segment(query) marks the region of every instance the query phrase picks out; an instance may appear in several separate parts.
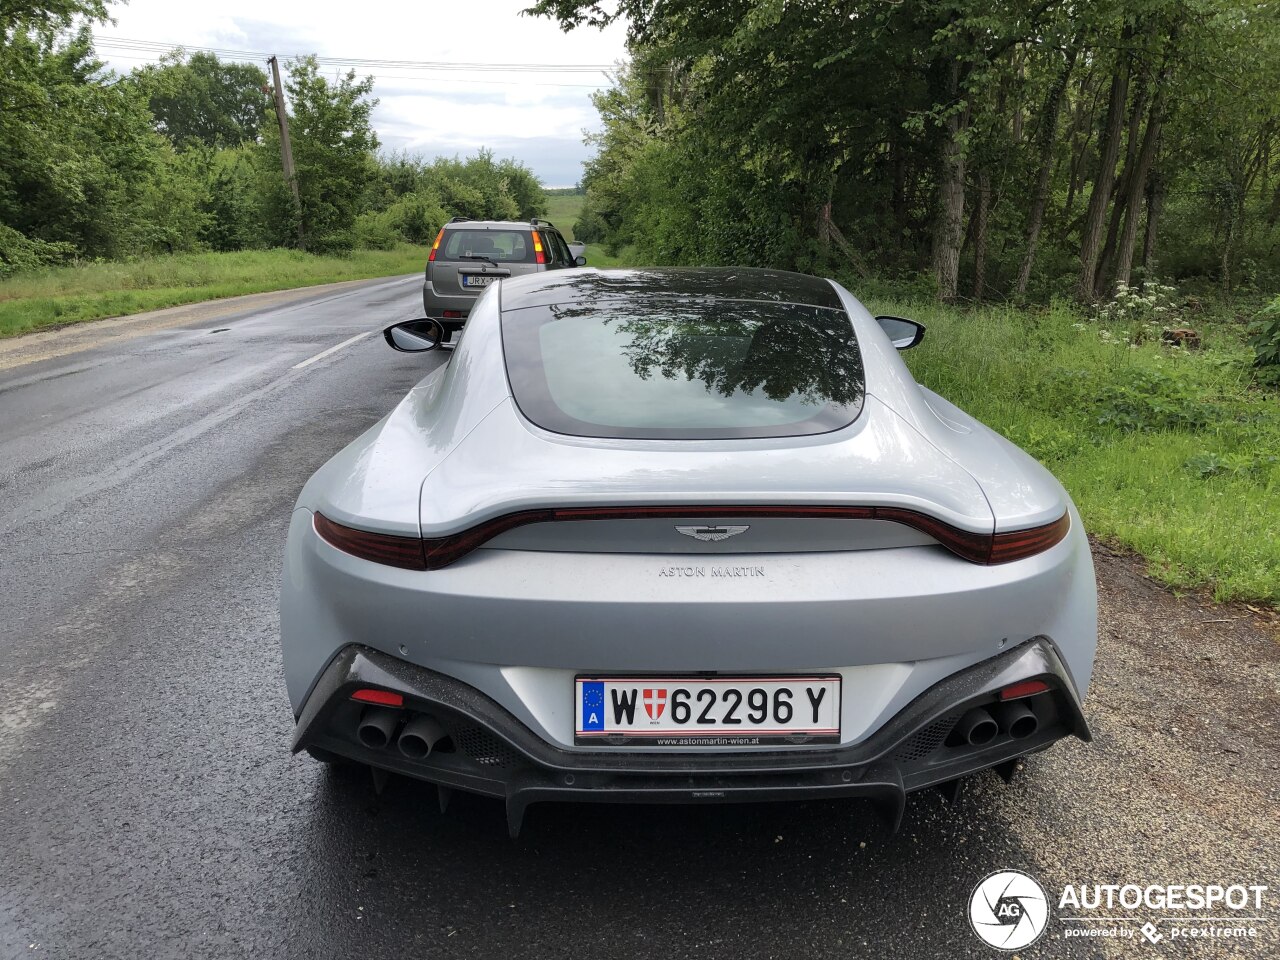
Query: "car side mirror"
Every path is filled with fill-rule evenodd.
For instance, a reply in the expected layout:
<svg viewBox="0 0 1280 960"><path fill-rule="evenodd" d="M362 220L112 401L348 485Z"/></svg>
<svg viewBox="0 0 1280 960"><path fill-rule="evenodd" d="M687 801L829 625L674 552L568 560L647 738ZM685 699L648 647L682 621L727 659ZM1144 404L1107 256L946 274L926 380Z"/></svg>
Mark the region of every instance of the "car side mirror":
<svg viewBox="0 0 1280 960"><path fill-rule="evenodd" d="M580 267L586 265L587 261L586 257L582 255L578 255L574 261L575 265Z"/></svg>
<svg viewBox="0 0 1280 960"><path fill-rule="evenodd" d="M924 338L926 330L924 325L909 319L892 316L878 316L875 318L896 349L905 350L917 346Z"/></svg>
<svg viewBox="0 0 1280 960"><path fill-rule="evenodd" d="M388 344L395 350L402 352L423 352L436 349L444 339L444 328L440 322L431 318L419 318L398 323L385 329L384 336Z"/></svg>

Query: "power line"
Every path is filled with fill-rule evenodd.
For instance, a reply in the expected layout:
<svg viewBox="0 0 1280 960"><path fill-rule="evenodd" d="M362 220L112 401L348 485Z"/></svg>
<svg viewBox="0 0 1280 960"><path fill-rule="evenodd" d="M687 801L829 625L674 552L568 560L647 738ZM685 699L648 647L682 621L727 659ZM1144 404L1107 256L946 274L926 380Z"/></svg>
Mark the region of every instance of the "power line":
<svg viewBox="0 0 1280 960"><path fill-rule="evenodd" d="M606 73L618 68L612 64L489 63L480 62L420 61L328 56L315 55L318 63L328 66L345 66L355 68L375 68L425 70L455 72L564 73L568 74ZM164 54L179 48L185 51L209 53L232 59L266 59L272 55L266 52L132 39L119 37L95 37L95 46L141 53Z"/></svg>
<svg viewBox="0 0 1280 960"><path fill-rule="evenodd" d="M493 85L509 87L514 85L540 87L596 90L606 86L605 82L577 84L534 81L523 79L499 80L486 80L467 77L451 76L435 76L422 72L410 74L391 74L379 72L376 76L379 81L388 80L402 80L421 83L443 83ZM112 53L108 55L111 61L126 61L140 63L153 63L155 57ZM257 56L234 56L227 54L220 54L221 59L226 60L257 62L261 59Z"/></svg>

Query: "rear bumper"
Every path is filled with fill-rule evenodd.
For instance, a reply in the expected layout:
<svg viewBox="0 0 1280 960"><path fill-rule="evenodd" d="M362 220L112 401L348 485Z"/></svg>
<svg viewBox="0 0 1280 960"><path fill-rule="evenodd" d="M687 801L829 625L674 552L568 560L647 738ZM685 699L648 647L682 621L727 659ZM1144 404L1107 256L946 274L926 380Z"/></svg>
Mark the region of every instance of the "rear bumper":
<svg viewBox="0 0 1280 960"><path fill-rule="evenodd" d="M926 690L871 736L855 745L781 751L670 753L563 750L542 739L494 701L460 681L360 645L344 647L325 670L305 702L296 727L293 750L315 747L377 767L438 784L504 799L513 836L518 831L528 805L541 801L688 803L776 800L830 797L860 797L871 800L892 825L900 823L907 793L1011 762L1067 736L1092 739L1074 687L1054 644L1042 636L951 676ZM388 747L373 750L360 742L355 731L366 705L350 700L353 690L371 686L403 695L402 723L412 714L429 714L449 733L425 759L411 759L397 750L394 733ZM1004 729L989 743L979 746L955 742L955 724L969 709L997 704L999 691L1015 682L1042 678L1050 689L1023 700L1039 720L1035 732L1017 739Z"/></svg>
<svg viewBox="0 0 1280 960"><path fill-rule="evenodd" d="M455 332L463 327L471 309L476 301L478 295L444 295L436 291L430 280L424 280L423 293L424 315L440 320L447 332ZM444 318L445 311L462 313L460 318Z"/></svg>

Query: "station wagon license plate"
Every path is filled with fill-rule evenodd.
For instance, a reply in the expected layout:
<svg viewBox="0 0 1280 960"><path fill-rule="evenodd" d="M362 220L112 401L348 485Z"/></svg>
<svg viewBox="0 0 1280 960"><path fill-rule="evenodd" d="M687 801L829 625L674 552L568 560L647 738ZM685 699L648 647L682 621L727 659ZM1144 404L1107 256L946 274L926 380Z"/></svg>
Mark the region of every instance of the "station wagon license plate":
<svg viewBox="0 0 1280 960"><path fill-rule="evenodd" d="M473 275L462 275L463 287L486 287L494 282L499 278L495 276Z"/></svg>
<svg viewBox="0 0 1280 960"><path fill-rule="evenodd" d="M684 746L737 747L840 742L841 679L839 675L720 677L576 677L575 682L575 744L599 746Z"/></svg>

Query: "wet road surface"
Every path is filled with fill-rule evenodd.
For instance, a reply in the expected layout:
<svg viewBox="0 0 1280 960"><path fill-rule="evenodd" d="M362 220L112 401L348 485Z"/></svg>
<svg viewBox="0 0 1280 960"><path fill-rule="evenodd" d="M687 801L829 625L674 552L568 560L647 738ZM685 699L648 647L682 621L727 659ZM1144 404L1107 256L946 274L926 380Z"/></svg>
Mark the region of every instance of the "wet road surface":
<svg viewBox="0 0 1280 960"><path fill-rule="evenodd" d="M1123 557L1100 557L1105 627L1090 715L1095 744L1065 743L1032 760L1012 786L982 774L953 807L933 791L912 797L902 831L892 836L863 804L834 802L718 807L533 806L519 841L509 841L500 803L458 794L442 816L433 787L393 777L380 797L360 770L333 770L287 751L292 722L279 667L276 600L282 546L292 503L309 473L382 415L447 354L412 356L390 352L375 331L418 312L416 277L293 294L261 307L224 306L140 332L79 349L0 370L0 957L993 957L970 931L965 904L980 878L1006 866L1027 870L1055 895L1064 883L1235 881L1272 884L1268 923L1254 940L1224 944L1065 940L1057 920L1026 956L1269 956L1277 951L1277 722L1280 670L1268 628L1245 614L1205 632L1221 613L1152 588ZM1151 691L1174 686L1192 707L1190 713ZM1250 702L1250 722L1239 724L1240 701Z"/></svg>

